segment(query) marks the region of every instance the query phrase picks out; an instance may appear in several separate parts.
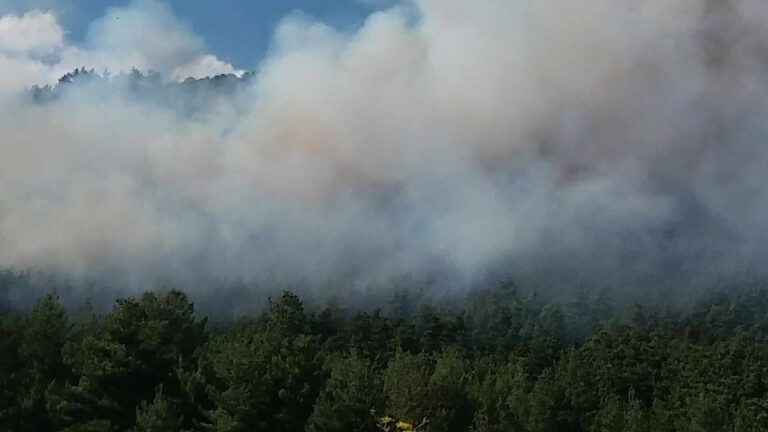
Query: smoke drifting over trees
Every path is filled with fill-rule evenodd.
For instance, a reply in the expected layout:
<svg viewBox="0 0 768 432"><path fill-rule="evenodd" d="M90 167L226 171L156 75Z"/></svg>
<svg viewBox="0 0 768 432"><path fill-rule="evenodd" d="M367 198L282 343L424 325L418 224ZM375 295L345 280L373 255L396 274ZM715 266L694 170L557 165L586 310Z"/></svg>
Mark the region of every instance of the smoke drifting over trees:
<svg viewBox="0 0 768 432"><path fill-rule="evenodd" d="M276 30L272 48L252 76L169 83L205 71L240 73L206 53L196 37L156 1L139 1L94 25L86 47L72 47L56 35L30 48L7 43L0 25L0 64L27 65L44 81L64 66L97 70L52 89L30 93L4 88L0 100L0 265L18 269L32 268L141 290L161 281L202 291L209 281L240 282L254 286L290 286L313 290L373 290L403 280L427 280L446 294L495 278L509 276L558 291L587 286L638 297L650 289L682 293L742 278L764 276L768 247L768 59L768 6L760 0L579 1L416 0L371 15L359 29L344 33L302 16L288 16ZM124 31L121 22L141 16L156 7L153 44ZM160 75L119 74L134 66ZM38 62L43 47L59 62ZM113 76L101 77L101 68L110 68Z"/></svg>

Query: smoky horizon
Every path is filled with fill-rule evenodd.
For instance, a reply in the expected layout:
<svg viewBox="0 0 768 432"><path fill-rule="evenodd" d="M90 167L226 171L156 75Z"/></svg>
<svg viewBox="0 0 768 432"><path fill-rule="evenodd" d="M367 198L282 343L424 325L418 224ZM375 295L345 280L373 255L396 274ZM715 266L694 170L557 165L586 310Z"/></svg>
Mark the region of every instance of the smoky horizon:
<svg viewBox="0 0 768 432"><path fill-rule="evenodd" d="M679 299L715 287L765 278L768 249L768 8L761 2L585 0L574 5L556 1L420 0L397 2L371 13L359 27L340 30L303 14L289 14L276 27L266 56L248 73L209 53L201 38L162 1L138 0L110 10L90 26L85 43L70 42L55 13L42 9L0 16L0 116L0 269L47 273L67 281L72 297L118 297L161 287L179 287L215 302L217 287L236 286L254 296L286 287L315 297L386 296L399 290L428 291L432 297L458 297L495 281L510 279L553 295L571 296L583 289L632 300L662 293ZM19 289L7 296L11 304L29 304L34 293Z"/></svg>

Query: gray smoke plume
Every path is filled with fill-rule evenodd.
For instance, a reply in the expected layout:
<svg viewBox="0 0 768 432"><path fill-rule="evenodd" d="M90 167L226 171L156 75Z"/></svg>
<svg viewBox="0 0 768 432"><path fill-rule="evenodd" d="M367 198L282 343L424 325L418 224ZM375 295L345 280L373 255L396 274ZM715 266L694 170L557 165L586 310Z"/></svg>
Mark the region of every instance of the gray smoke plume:
<svg viewBox="0 0 768 432"><path fill-rule="evenodd" d="M427 280L438 293L453 293L495 278L511 276L537 286L560 291L591 287L637 297L653 291L685 292L765 273L768 243L768 4L761 0L586 0L575 2L556 0L415 0L373 14L355 32L341 32L299 15L287 17L276 31L270 51L254 75L228 92L174 90L173 97L135 91L126 77L78 80L45 104L11 91L0 102L0 264L14 268L33 268L140 289L162 282L204 291L212 281L238 281L252 287L298 287L315 292L371 292L404 280ZM94 25L86 47L73 47L52 36L58 64L43 63L47 74L72 65L65 59L90 60L117 73L136 60L140 69L156 69L164 80L181 79L193 66L215 61L186 26L157 13L153 30L175 34L160 47L108 19ZM140 17L148 7L171 13L153 1L138 1L127 8Z"/></svg>

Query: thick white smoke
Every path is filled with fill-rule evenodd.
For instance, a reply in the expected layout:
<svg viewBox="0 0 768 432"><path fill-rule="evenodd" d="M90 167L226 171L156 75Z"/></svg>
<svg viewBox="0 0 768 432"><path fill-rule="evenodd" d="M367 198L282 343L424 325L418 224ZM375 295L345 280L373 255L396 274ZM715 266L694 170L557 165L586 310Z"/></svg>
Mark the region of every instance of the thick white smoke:
<svg viewBox="0 0 768 432"><path fill-rule="evenodd" d="M373 14L355 33L343 33L301 16L287 17L277 30L269 54L236 97L214 98L204 111L189 115L150 97L138 97L117 81L95 80L78 83L54 101L40 105L16 94L4 97L0 109L0 264L17 268L38 268L89 278L111 277L141 288L160 279L189 287L210 280L237 280L262 286L369 288L405 278L440 276L437 285L448 291L504 274L561 290L583 285L640 292L644 289L685 289L761 271L768 250L768 8L762 0L585 0L577 2L558 0L419 0ZM186 70L205 76L207 64L217 73L232 69L204 52L202 41L158 2L143 0L109 14L91 27L87 46L73 46L55 32L21 43L3 32L26 21L56 22L45 13L0 18L0 71L41 80L76 66L119 71L135 66L158 71L167 79L180 79ZM57 61L38 60L40 50L54 52ZM26 79L7 80L17 86L31 84Z"/></svg>

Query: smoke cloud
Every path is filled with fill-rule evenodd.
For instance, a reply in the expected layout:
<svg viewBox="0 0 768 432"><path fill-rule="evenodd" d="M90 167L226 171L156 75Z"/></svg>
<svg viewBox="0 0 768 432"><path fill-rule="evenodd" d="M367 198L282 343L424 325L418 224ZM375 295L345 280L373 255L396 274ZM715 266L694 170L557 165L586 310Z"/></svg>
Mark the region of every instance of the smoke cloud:
<svg viewBox="0 0 768 432"><path fill-rule="evenodd" d="M655 0L511 1L415 0L372 14L358 30L343 33L302 15L290 15L276 29L272 46L252 78L238 82L236 92L207 95L203 107L191 113L152 95L138 95L117 78L77 81L52 102L37 103L17 91L78 66L118 72L135 68L158 71L166 81L238 71L205 52L203 41L159 2L142 0L112 11L92 26L85 46L67 43L50 12L0 17L0 68L7 77L0 109L0 264L16 268L35 268L143 289L161 281L203 291L210 281L240 281L250 286L300 287L317 292L371 291L406 280L427 280L438 293L452 293L506 275L559 292L588 286L638 297L652 291L687 292L708 285L765 273L768 242L768 7L762 0ZM50 29L31 38L17 36L40 26Z"/></svg>

